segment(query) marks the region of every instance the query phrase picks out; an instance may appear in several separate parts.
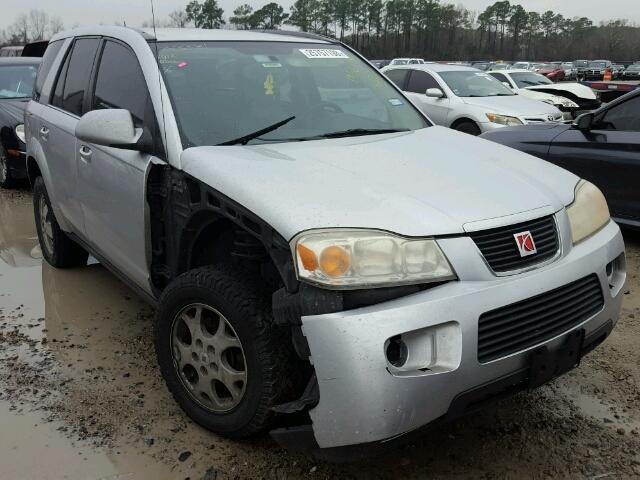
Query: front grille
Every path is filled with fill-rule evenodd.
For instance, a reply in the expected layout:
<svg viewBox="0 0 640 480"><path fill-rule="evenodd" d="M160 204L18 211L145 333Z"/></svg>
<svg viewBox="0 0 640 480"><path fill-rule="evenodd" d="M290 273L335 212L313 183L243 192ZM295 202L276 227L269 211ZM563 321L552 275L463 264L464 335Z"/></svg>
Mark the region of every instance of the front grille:
<svg viewBox="0 0 640 480"><path fill-rule="evenodd" d="M479 319L478 342L478 361L487 362L521 351L557 336L580 324L601 310L605 304L599 278L594 274L564 286L519 302L482 314Z"/></svg>
<svg viewBox="0 0 640 480"><path fill-rule="evenodd" d="M544 261L554 257L559 249L559 240L555 221L553 215L535 220L489 230L471 233L470 237L476 244L487 262L494 272L507 272L521 269ZM514 235L528 230L532 236L538 253L521 258Z"/></svg>

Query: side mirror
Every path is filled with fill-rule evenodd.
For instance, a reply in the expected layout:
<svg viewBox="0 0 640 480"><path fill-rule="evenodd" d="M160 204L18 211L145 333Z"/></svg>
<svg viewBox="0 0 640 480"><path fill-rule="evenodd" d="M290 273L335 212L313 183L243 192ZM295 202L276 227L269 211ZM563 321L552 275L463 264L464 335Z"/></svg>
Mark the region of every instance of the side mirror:
<svg viewBox="0 0 640 480"><path fill-rule="evenodd" d="M135 128L131 114L128 110L120 109L103 109L89 112L82 116L76 127L75 136L80 140L86 142L109 147L133 150L139 150L139 142L142 136L143 130Z"/></svg>
<svg viewBox="0 0 640 480"><path fill-rule="evenodd" d="M432 98L442 98L445 96L444 95L443 91L439 88L430 88L426 90L426 96Z"/></svg>
<svg viewBox="0 0 640 480"><path fill-rule="evenodd" d="M503 85L511 90L513 90L511 85L508 82L504 81L500 83L504 84Z"/></svg>
<svg viewBox="0 0 640 480"><path fill-rule="evenodd" d="M579 116L575 121L573 125L578 129L582 131L590 131L594 120L594 113L586 113Z"/></svg>

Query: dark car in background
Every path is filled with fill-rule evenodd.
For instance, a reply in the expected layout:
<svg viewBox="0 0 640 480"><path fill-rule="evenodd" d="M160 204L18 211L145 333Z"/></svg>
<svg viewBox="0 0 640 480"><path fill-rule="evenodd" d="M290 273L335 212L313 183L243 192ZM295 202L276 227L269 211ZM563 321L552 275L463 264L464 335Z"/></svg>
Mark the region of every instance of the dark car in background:
<svg viewBox="0 0 640 480"><path fill-rule="evenodd" d="M603 192L608 201L612 216L620 224L640 229L640 90L636 90L602 107L597 111L580 116L573 124L552 124L505 128L483 134L483 138L500 143L549 161L568 170L598 186Z"/></svg>
<svg viewBox="0 0 640 480"><path fill-rule="evenodd" d="M381 69L390 64L390 60L370 60L370 63L376 67L376 68Z"/></svg>
<svg viewBox="0 0 640 480"><path fill-rule="evenodd" d="M604 75L608 71L613 74L613 65L611 61L605 60L596 60L589 63L588 67L585 71L584 76L586 80L603 80Z"/></svg>
<svg viewBox="0 0 640 480"><path fill-rule="evenodd" d="M640 64L636 63L629 66L626 69L622 74L622 78L625 80L636 80L640 79Z"/></svg>
<svg viewBox="0 0 640 480"><path fill-rule="evenodd" d="M13 188L19 180L26 178L26 149L24 131L24 112L28 102L32 95L36 76L41 58L15 57L0 58L0 188Z"/></svg>

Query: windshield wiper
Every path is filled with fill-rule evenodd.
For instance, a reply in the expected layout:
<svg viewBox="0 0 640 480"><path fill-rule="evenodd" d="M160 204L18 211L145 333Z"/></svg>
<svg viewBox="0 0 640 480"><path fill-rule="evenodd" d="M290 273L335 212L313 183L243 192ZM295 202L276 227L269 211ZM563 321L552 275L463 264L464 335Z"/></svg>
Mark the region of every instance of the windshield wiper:
<svg viewBox="0 0 640 480"><path fill-rule="evenodd" d="M405 132L410 130L408 129L372 129L354 128L356 129L351 129L323 134L319 135L313 138L338 138L354 136L359 136L372 135L392 133Z"/></svg>
<svg viewBox="0 0 640 480"><path fill-rule="evenodd" d="M228 141L218 144L218 146L229 146L241 144L242 145L246 145L252 140L276 130L283 126L287 124L296 118L294 115L281 121L257 131L241 137Z"/></svg>

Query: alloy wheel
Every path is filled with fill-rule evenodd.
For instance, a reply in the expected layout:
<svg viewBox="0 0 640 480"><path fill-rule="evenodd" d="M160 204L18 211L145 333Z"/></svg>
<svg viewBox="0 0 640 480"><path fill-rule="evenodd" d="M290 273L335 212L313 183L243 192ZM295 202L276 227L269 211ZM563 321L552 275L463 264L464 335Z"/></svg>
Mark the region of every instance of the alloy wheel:
<svg viewBox="0 0 640 480"><path fill-rule="evenodd" d="M200 406L214 413L222 413L230 411L240 404L244 396L247 380L246 360L242 346L237 334L227 319L218 310L203 304L192 304L183 308L174 318L171 330L171 347L174 367L187 392Z"/></svg>
<svg viewBox="0 0 640 480"><path fill-rule="evenodd" d="M4 183L6 181L7 177L8 170L6 159L0 151L0 183Z"/></svg>
<svg viewBox="0 0 640 480"><path fill-rule="evenodd" d="M45 197L41 195L39 203L40 225L44 247L50 256L53 252L53 226L51 217L52 213L48 205Z"/></svg>

